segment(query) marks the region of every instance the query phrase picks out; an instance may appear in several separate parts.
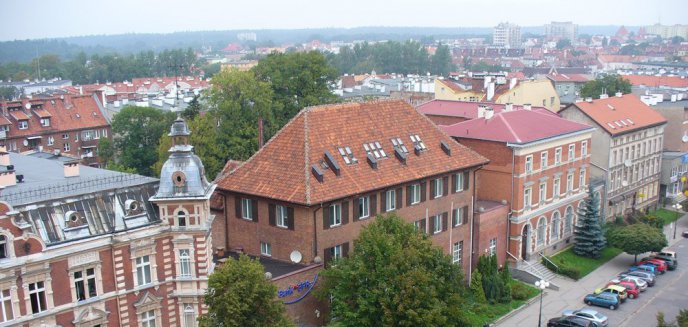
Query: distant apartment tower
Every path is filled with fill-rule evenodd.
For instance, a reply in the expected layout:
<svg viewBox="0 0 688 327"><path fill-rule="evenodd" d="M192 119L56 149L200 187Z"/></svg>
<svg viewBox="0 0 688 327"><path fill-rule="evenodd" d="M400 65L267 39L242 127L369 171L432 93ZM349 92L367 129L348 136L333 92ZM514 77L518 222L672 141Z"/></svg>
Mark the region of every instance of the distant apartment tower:
<svg viewBox="0 0 688 327"><path fill-rule="evenodd" d="M545 34L548 40L552 40L569 39L573 44L577 38L578 29L578 25L574 24L571 22L552 22L549 24L545 24Z"/></svg>
<svg viewBox="0 0 688 327"><path fill-rule="evenodd" d="M647 34L658 35L664 38L672 38L676 36L684 37L683 38L688 40L688 25L679 25L679 24L668 26L657 24L651 26L647 26L645 29Z"/></svg>
<svg viewBox="0 0 688 327"><path fill-rule="evenodd" d="M237 39L240 41L255 41L257 40L257 36L256 33L252 32L243 32L237 34Z"/></svg>
<svg viewBox="0 0 688 327"><path fill-rule="evenodd" d="M494 28L493 35L493 45L500 47L513 48L517 48L521 46L521 35L520 26L506 22L507 23L501 23Z"/></svg>

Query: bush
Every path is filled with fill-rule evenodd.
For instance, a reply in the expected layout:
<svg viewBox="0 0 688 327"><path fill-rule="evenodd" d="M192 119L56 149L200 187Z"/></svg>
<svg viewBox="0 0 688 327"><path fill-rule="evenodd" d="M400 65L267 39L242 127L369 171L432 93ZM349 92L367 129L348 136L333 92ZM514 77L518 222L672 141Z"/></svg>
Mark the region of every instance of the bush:
<svg viewBox="0 0 688 327"><path fill-rule="evenodd" d="M581 278L581 272L578 268L567 266L563 266L559 268L559 273L575 280L577 280Z"/></svg>
<svg viewBox="0 0 688 327"><path fill-rule="evenodd" d="M515 300L527 300L529 297L529 291L526 285L525 285L521 283L513 283L511 286L511 295L514 301Z"/></svg>
<svg viewBox="0 0 688 327"><path fill-rule="evenodd" d="M478 270L474 271L471 279L471 283L470 288L473 295L474 299L477 303L486 303L487 301L483 287L482 276L480 272Z"/></svg>

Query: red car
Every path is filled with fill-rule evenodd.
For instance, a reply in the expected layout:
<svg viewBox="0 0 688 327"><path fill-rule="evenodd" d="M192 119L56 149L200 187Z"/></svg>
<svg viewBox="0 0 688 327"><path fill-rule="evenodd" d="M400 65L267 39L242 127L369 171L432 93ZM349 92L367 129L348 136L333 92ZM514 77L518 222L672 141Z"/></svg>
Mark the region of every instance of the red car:
<svg viewBox="0 0 688 327"><path fill-rule="evenodd" d="M643 260L638 263L638 265L646 264L650 264L656 267L660 274L664 274L668 270L668 266L666 262L662 260L652 258L648 258L644 260Z"/></svg>
<svg viewBox="0 0 688 327"><path fill-rule="evenodd" d="M626 288L628 295L629 298L634 299L638 297L640 293L640 289L632 282L622 281L617 283L613 282L609 282L606 286L615 285L621 286L625 288Z"/></svg>

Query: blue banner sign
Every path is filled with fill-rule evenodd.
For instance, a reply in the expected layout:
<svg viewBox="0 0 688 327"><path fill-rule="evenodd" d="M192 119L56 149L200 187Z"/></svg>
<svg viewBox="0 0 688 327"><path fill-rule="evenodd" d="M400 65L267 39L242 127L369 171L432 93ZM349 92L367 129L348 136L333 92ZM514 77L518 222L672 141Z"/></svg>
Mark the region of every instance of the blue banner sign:
<svg viewBox="0 0 688 327"><path fill-rule="evenodd" d="M308 295L315 285L318 278L318 274L316 274L312 280L307 280L300 282L296 284L290 285L285 289L281 290L278 290L278 298L282 298L290 296L296 294L301 293L299 297L295 299L283 302L286 304L291 304L296 303L300 301L307 295Z"/></svg>

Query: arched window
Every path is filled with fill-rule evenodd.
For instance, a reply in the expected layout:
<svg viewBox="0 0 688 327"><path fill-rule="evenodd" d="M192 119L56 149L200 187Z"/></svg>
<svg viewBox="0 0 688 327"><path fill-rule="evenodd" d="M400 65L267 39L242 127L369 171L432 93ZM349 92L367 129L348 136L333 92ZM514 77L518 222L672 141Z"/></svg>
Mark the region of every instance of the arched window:
<svg viewBox="0 0 688 327"><path fill-rule="evenodd" d="M183 312L184 318L184 327L195 327L196 323L195 312L191 304L186 304L184 308L184 314Z"/></svg>
<svg viewBox="0 0 688 327"><path fill-rule="evenodd" d="M186 249L179 250L180 273L180 277L192 277L192 271L190 254L190 250Z"/></svg>
<svg viewBox="0 0 688 327"><path fill-rule="evenodd" d="M547 223L545 217L541 217L539 220L537 228L537 245L540 246L544 245L546 240L546 229Z"/></svg>
<svg viewBox="0 0 688 327"><path fill-rule="evenodd" d="M3 235L0 235L0 259L4 259L9 257L8 250L7 238Z"/></svg>
<svg viewBox="0 0 688 327"><path fill-rule="evenodd" d="M573 215L574 215L572 206L570 206L566 208L565 216L564 229L564 235L568 235L571 234L572 230L573 222Z"/></svg>
<svg viewBox="0 0 688 327"><path fill-rule="evenodd" d="M178 226L183 227L185 227L187 224L187 219L185 212L180 210L177 214L178 222Z"/></svg>
<svg viewBox="0 0 688 327"><path fill-rule="evenodd" d="M552 216L552 221L550 235L550 239L553 240L558 240L560 235L560 215L559 211L555 211Z"/></svg>

